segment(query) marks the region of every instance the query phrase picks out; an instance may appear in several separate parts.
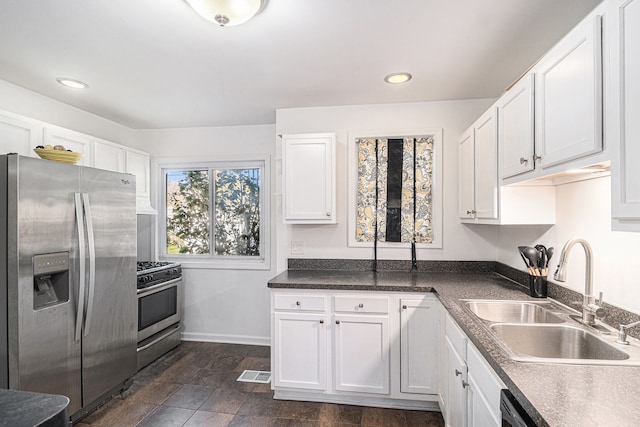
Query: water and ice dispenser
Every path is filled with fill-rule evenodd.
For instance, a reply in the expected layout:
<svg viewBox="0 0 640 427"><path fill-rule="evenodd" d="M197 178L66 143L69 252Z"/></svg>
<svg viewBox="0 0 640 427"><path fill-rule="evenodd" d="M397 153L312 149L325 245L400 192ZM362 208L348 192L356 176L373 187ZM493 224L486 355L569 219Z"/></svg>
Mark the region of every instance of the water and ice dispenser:
<svg viewBox="0 0 640 427"><path fill-rule="evenodd" d="M69 252L60 252L58 253L41 254L33 256L33 309L36 310L67 302L69 298Z"/></svg>

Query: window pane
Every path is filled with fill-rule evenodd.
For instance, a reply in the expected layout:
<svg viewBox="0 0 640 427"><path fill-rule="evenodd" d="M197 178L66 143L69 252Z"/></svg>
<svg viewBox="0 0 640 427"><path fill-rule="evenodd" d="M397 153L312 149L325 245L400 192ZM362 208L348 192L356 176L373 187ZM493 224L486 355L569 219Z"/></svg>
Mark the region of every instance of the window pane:
<svg viewBox="0 0 640 427"><path fill-rule="evenodd" d="M250 169L228 169L215 171L214 187L215 191L215 251L217 255L227 255L260 256L260 211L259 207L260 183L260 169L256 168Z"/></svg>
<svg viewBox="0 0 640 427"><path fill-rule="evenodd" d="M210 219L209 214L209 174L207 170L194 170L190 171L171 171L166 174L166 196L167 204L166 208L167 254L209 254Z"/></svg>

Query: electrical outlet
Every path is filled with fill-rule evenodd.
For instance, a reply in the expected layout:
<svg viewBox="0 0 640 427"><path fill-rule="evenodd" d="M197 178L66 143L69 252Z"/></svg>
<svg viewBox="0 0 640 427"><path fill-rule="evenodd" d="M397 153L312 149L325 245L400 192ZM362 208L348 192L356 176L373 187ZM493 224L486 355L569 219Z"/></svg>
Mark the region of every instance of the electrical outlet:
<svg viewBox="0 0 640 427"><path fill-rule="evenodd" d="M304 254L304 241L291 241L291 253L294 254Z"/></svg>

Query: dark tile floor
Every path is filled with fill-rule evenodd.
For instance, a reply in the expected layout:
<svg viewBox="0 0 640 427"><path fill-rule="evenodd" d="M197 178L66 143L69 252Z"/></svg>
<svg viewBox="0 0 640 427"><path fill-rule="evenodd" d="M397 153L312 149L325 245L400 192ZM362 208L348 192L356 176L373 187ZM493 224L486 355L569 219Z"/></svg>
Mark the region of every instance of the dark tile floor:
<svg viewBox="0 0 640 427"><path fill-rule="evenodd" d="M399 410L319 403L274 400L269 384L260 384L237 382L237 378L244 369L270 370L270 347L211 343L183 342L180 346L142 370L135 376L133 386L121 396L116 397L77 423L77 427L96 426L120 427L135 426L156 427L183 426L187 427L204 426L220 427L229 426L264 426L287 427L292 426L346 427L358 425L391 427L396 426L418 427L445 426L441 414L437 412Z"/></svg>

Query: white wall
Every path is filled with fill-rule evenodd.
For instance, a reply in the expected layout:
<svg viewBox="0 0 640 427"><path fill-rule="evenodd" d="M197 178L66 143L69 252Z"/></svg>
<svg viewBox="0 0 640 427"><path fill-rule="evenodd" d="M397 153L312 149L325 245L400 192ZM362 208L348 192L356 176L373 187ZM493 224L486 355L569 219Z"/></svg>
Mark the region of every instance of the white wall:
<svg viewBox="0 0 640 427"><path fill-rule="evenodd" d="M183 271L184 293L184 339L262 344L268 344L270 335L269 316L270 305L267 281L276 275L272 256L269 270L231 270L185 267ZM238 156L243 158L250 154L273 156L276 136L274 124L253 126L193 128L136 131L136 147L151 154L152 166L159 158L169 158L173 161L196 158L205 161ZM156 206L157 171L152 169L152 203ZM271 225L275 219L271 216ZM273 252L273 243L269 250ZM153 222L156 217L150 217Z"/></svg>
<svg viewBox="0 0 640 427"><path fill-rule="evenodd" d="M565 242L576 235L586 239L592 246L594 258L594 293L604 292L604 301L640 314L640 276L637 269L640 250L640 233L620 232L611 231L611 196L610 177L606 177L557 186L556 203L557 224L550 228L530 226L526 227L499 227L499 234L497 260L524 271L524 264L517 251L517 246L524 245L533 246L538 243L556 248L550 267L550 280L555 271L561 250ZM580 246L575 246L569 255L568 262L567 280L563 285L581 293L584 292L585 275L584 252ZM543 208L532 203L531 208Z"/></svg>
<svg viewBox="0 0 640 427"><path fill-rule="evenodd" d="M282 109L276 111L276 130L277 134L325 132L335 132L337 137L337 225L282 225L282 197L276 197L278 271L285 271L287 257L373 259L373 251L368 248L347 247L347 199L348 195L347 170L347 140L349 131L383 131L442 128L444 136L443 181L443 247L439 249L420 249L417 254L418 260L494 260L497 240L497 227L474 228L462 225L457 218L457 159L458 141L460 134L492 104L492 99L473 100L333 107ZM378 249L378 259L410 259L410 251L406 249ZM291 240L304 241L304 255L291 255ZM281 189L279 173L277 180L277 194ZM281 172L281 166L278 162L277 172ZM278 141L278 153L282 144Z"/></svg>
<svg viewBox="0 0 640 427"><path fill-rule="evenodd" d="M17 114L49 123L128 146L133 146L133 130L127 127L77 108L4 81L0 79L0 110L7 111ZM78 97L83 95L79 92Z"/></svg>

